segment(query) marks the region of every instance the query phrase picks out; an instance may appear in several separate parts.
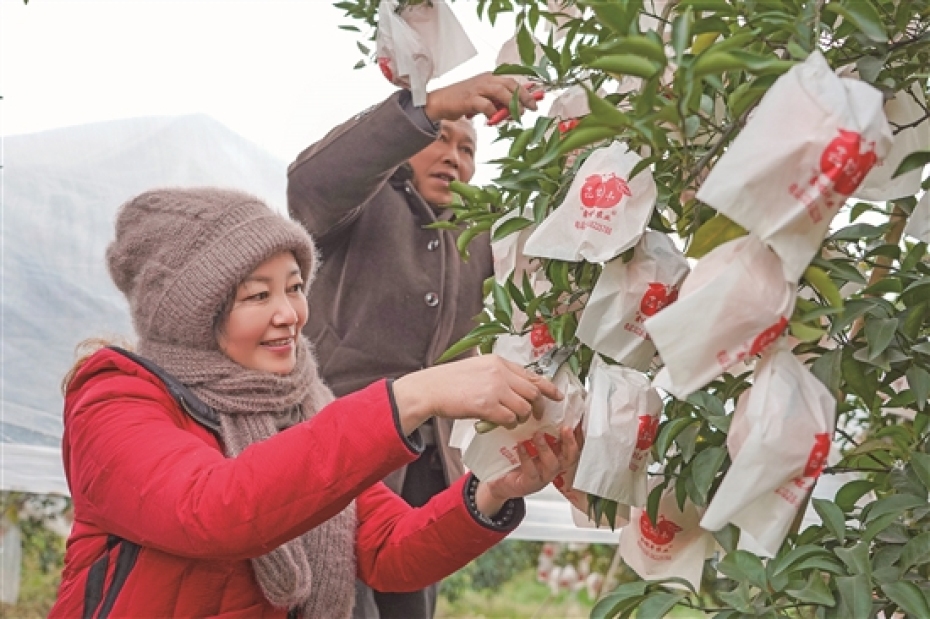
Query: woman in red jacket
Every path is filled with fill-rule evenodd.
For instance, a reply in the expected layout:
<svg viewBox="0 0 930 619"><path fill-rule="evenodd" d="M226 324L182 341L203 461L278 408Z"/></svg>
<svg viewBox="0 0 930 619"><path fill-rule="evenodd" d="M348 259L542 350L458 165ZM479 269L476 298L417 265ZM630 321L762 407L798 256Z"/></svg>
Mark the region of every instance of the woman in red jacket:
<svg viewBox="0 0 930 619"><path fill-rule="evenodd" d="M64 464L74 504L74 524L68 543L62 582L51 617L350 617L355 576L381 591L417 590L455 571L514 530L524 514L523 496L543 488L560 472L576 465L580 447L570 431L563 434L558 455L539 437L534 458L523 450L520 469L486 483L468 475L420 509L413 509L378 481L392 470L415 459L422 447L417 427L431 417L478 418L509 426L526 419L543 397L561 398L553 384L499 357L483 356L381 381L337 400L320 380L311 347L300 332L308 317L306 291L317 264L308 233L250 196L234 191L165 189L144 193L121 206L107 258L112 279L127 298L137 337L136 354L114 347L101 348L78 364L66 380Z"/></svg>

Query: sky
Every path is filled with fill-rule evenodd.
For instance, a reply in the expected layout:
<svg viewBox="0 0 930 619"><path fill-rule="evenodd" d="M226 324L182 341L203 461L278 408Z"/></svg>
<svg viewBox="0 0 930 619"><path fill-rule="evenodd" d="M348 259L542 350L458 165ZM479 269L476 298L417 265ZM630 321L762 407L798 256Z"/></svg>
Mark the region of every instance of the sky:
<svg viewBox="0 0 930 619"><path fill-rule="evenodd" d="M354 71L353 66L364 57L356 43L367 35L343 30L338 26L353 23L327 0L29 0L0 0L0 135L31 133L54 128L131 117L206 113L287 163L336 125L388 96L395 89L373 65ZM429 85L429 90L492 69L501 46L513 33L513 17L501 16L494 27L477 21L477 0L458 0L451 5L479 54ZM483 163L502 154L502 144L493 145L497 132L476 119L479 130L479 168L473 183L485 183L495 176L495 167Z"/></svg>

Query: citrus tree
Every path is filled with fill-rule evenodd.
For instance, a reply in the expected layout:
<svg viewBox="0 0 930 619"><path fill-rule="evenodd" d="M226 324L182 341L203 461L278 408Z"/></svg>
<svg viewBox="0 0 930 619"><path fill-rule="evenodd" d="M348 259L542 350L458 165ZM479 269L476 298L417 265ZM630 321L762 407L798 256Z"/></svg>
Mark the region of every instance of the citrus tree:
<svg viewBox="0 0 930 619"><path fill-rule="evenodd" d="M528 78L553 92L578 84L586 88L590 113L569 131L556 131L557 119L541 117L528 127L515 120L500 127L500 139L510 142L508 154L495 162L500 175L486 187L458 186L463 202L454 207L462 253L476 236L491 229L496 240L542 221L558 208L588 152L616 139L644 157L639 169L651 168L659 194L648 228L671 236L695 260L747 231L694 197L703 180L739 135L756 106L781 75L816 51L821 52L832 69L844 69L883 92L886 101L904 92L920 105L923 113L907 124L891 124L895 134L929 121L926 100L930 62L930 1L918 0L478 0L472 4L481 18L493 24L503 13L513 14L520 62L500 66L496 72ZM604 596L594 610L595 617L660 617L679 606L703 610L717 617L754 616L853 617L930 616L930 408L930 268L925 243L902 233L921 193L886 202L844 201L821 248L798 283L798 295L789 328L796 354L837 399L835 440L843 459L822 471L824 476L853 471L857 476L829 500L811 500L822 523L801 530L799 518L775 557L764 558L736 547L740 531L732 525L714 534L722 551L707 563L700 591L660 582L626 582ZM752 376L726 373L686 399L667 397L652 452L662 483L651 493L646 510L654 519L660 492L667 486L700 507L708 505L732 461L726 451L727 417ZM583 380L595 353L575 338L579 315L601 272L603 264L540 259L551 289L540 294L524 282L487 282L488 304L471 333L448 351L448 357L475 345L488 352L499 335L529 330L514 320L515 310L546 324L556 343L578 345L570 366ZM353 23L344 26L374 40L378 0L346 0L336 4ZM899 175L925 167L930 153L917 150L898 164ZM617 89L618 82L637 77L636 88ZM600 500L595 511L616 508ZM363 53L369 55L368 41L359 41ZM505 225L494 225L504 214L510 216Z"/></svg>

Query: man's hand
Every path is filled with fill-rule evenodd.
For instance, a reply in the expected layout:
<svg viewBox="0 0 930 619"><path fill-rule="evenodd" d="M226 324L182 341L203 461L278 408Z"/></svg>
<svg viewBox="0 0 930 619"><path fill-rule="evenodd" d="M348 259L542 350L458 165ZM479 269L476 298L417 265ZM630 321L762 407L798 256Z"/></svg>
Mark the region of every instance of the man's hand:
<svg viewBox="0 0 930 619"><path fill-rule="evenodd" d="M428 93L424 111L429 119L436 123L442 120L456 120L463 117L471 117L480 113L490 118L499 110L509 106L514 92L519 92L520 103L524 109L537 110L537 100L513 78L506 76L497 76L490 73L483 73L473 77L436 90Z"/></svg>

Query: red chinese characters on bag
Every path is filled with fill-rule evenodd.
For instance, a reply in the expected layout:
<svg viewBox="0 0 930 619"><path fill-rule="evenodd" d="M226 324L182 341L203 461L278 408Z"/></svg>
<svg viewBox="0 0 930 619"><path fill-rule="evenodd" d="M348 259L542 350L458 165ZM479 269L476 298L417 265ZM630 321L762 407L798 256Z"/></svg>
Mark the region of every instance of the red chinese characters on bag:
<svg viewBox="0 0 930 619"><path fill-rule="evenodd" d="M554 346L555 342L545 322L538 321L534 323L530 333L530 341L533 348L533 358L538 357L544 354Z"/></svg>
<svg viewBox="0 0 930 619"><path fill-rule="evenodd" d="M861 136L858 132L838 128L839 135L828 144L821 155L818 168L813 170L805 188L802 184L794 183L789 188L790 193L803 204L811 219L815 223L822 221L826 213L839 208L848 196L854 192L877 161L874 142L869 142L866 146L866 150L862 152L863 143Z"/></svg>
<svg viewBox="0 0 930 619"><path fill-rule="evenodd" d="M674 287L665 285L658 282L650 282L642 298L640 305L640 311L643 316L651 316L672 303L677 300L678 294L678 290Z"/></svg>
<svg viewBox="0 0 930 619"><path fill-rule="evenodd" d="M786 317L781 317L779 321L759 334L754 340L750 348L750 355L756 355L760 354L779 337L788 325L788 321Z"/></svg>
<svg viewBox="0 0 930 619"><path fill-rule="evenodd" d="M387 57L379 57L378 60L378 65L382 73L387 80L392 83L394 82L394 78L393 73L391 69L391 59Z"/></svg>
<svg viewBox="0 0 930 619"><path fill-rule="evenodd" d="M564 134L570 131L576 127L580 123L580 119L576 118L565 120L560 121L557 126L560 134Z"/></svg>
<svg viewBox="0 0 930 619"><path fill-rule="evenodd" d="M792 480L776 490L776 494L791 505L795 506L799 505L813 485L814 481L821 473L826 464L830 449L830 435L826 433L819 433L814 436L814 442L802 475Z"/></svg>
<svg viewBox="0 0 930 619"><path fill-rule="evenodd" d="M642 537L639 541L640 548L654 560L670 560L669 547L677 534L684 529L661 514L658 519L658 523L654 526L644 509L639 520L639 527Z"/></svg>
<svg viewBox="0 0 930 619"><path fill-rule="evenodd" d="M826 464L830 448L830 439L829 434L825 433L815 434L815 441L810 453L808 460L803 473L804 477L818 478Z"/></svg>
<svg viewBox="0 0 930 619"><path fill-rule="evenodd" d="M629 471L638 472L648 463L649 452L656 438L659 424L659 417L650 415L643 415L639 416L639 423L635 450L631 456L629 466Z"/></svg>
<svg viewBox="0 0 930 619"><path fill-rule="evenodd" d="M860 152L862 142L860 133L839 128L839 136L833 139L824 151L821 157L820 164L821 172L832 180L834 189L839 193L847 196L852 194L865 177L868 172L876 163L877 157L874 151L874 143L870 144L867 152Z"/></svg>
<svg viewBox="0 0 930 619"><path fill-rule="evenodd" d="M606 175L596 174L587 177L581 191L580 197L583 205L587 207L598 208L611 208L619 204L624 195L633 196L626 180L611 173Z"/></svg>
<svg viewBox="0 0 930 619"><path fill-rule="evenodd" d="M737 351L732 357L724 350L717 352L717 359L718 363L722 368L726 369L744 359L748 356L758 355L765 351L785 330L788 325L788 319L782 315L779 321L767 328L757 335L749 346Z"/></svg>
<svg viewBox="0 0 930 619"><path fill-rule="evenodd" d="M646 329L641 326L645 319L655 314L678 299L678 289L675 285L667 286L659 282L650 282L640 302L640 306L633 322L624 323L624 329L635 334L645 340L652 340Z"/></svg>
<svg viewBox="0 0 930 619"><path fill-rule="evenodd" d="M636 449L643 451L650 449L656 438L659 421L658 416L643 415L639 417L639 425L636 445Z"/></svg>

